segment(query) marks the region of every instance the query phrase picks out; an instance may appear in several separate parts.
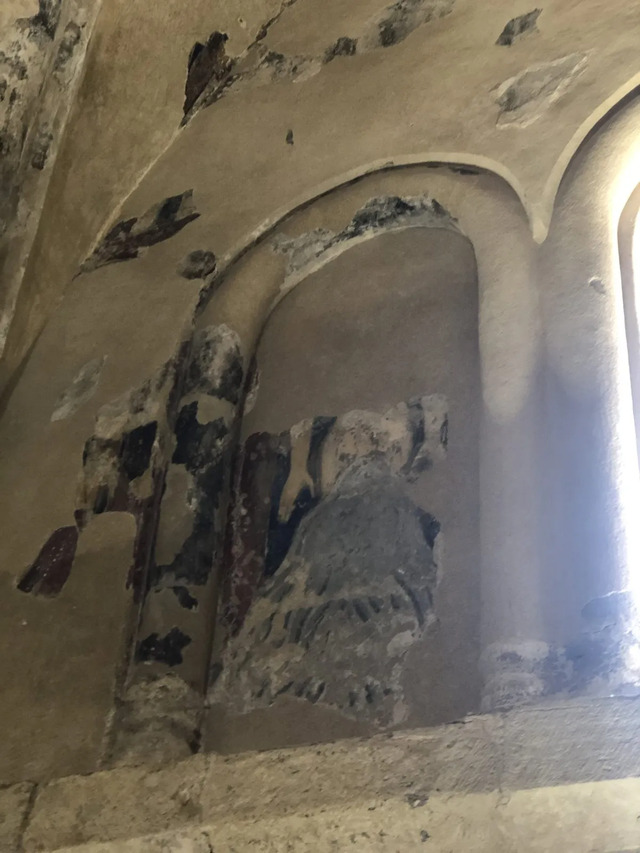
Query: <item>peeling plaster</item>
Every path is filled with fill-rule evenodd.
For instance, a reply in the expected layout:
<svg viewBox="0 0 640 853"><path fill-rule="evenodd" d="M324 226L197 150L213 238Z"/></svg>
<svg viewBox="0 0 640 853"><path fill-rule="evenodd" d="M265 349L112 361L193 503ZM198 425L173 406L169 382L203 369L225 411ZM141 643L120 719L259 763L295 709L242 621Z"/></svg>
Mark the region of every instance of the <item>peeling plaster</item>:
<svg viewBox="0 0 640 853"><path fill-rule="evenodd" d="M219 85L226 77L231 69L232 63L231 59L226 55L225 44L228 40L227 34L215 31L209 37L205 45L196 41L191 51L188 62L188 70L185 88L185 100L183 108L184 114L188 114L200 95L208 85Z"/></svg>
<svg viewBox="0 0 640 853"><path fill-rule="evenodd" d="M496 102L499 107L497 126L514 126L525 128L539 118L551 105L565 94L575 83L588 64L588 56L584 54L571 54L553 61L532 65L519 74L504 81L498 88L496 94Z"/></svg>
<svg viewBox="0 0 640 853"><path fill-rule="evenodd" d="M78 529L74 526L68 526L54 531L42 548L34 562L18 583L18 589L23 592L46 596L54 596L60 593L69 577L76 551L78 539Z"/></svg>
<svg viewBox="0 0 640 853"><path fill-rule="evenodd" d="M282 286L283 293L290 290L292 286L309 275L315 267L334 257L356 242L376 237L382 230L386 232L412 227L446 228L458 231L457 222L436 200L428 196L412 197L385 196L371 199L355 213L350 223L338 234L321 227L292 239L280 233L273 241L274 250L286 256L285 280Z"/></svg>
<svg viewBox="0 0 640 853"><path fill-rule="evenodd" d="M80 271L86 273L113 262L135 259L149 247L172 237L200 215L193 204L193 190L188 190L180 194L167 198L147 210L142 216L120 221L113 226L103 238L90 257L85 260Z"/></svg>
<svg viewBox="0 0 640 853"><path fill-rule="evenodd" d="M269 30L280 14L266 24L263 31L241 58L229 59L224 50L225 35L217 32L210 37L211 47L195 44L197 68L193 70L193 50L188 62L187 90L188 94L185 103L185 121L200 109L211 105L224 96L237 91L247 85L263 85L285 79L300 82L307 80L319 73L324 66L338 57L350 57L399 44L420 26L448 15L453 11L455 0L399 0L386 7L370 19L358 34L340 37L318 56L286 55L269 48L265 41ZM284 3L281 13L292 3Z"/></svg>
<svg viewBox="0 0 640 853"><path fill-rule="evenodd" d="M437 394L400 404L382 415L356 410L338 418L322 417L300 423L281 436L255 435L247 439L233 522L233 543L221 617L230 635L220 660L214 663L216 675L209 700L238 715L270 705L284 694L338 709L347 716L386 724L402 722L407 711L402 686L402 659L434 620L433 594L439 575L440 524L408 497L402 486L444 455L446 443L446 402Z"/></svg>
<svg viewBox="0 0 640 853"><path fill-rule="evenodd" d="M542 10L537 8L529 12L511 19L505 26L502 32L496 42L497 45L510 46L518 39L525 35L537 32L537 22Z"/></svg>

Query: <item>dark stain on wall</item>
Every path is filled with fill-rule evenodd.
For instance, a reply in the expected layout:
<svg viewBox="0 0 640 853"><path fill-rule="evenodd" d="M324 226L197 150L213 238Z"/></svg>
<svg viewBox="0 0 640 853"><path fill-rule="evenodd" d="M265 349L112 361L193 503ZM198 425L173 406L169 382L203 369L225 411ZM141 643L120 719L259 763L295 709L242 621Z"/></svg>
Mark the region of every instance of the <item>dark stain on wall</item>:
<svg viewBox="0 0 640 853"><path fill-rule="evenodd" d="M178 628L174 626L163 638L156 633L152 633L138 644L136 652L136 659L140 662L148 662L153 661L166 664L171 667L179 665L183 662L182 650L191 643L191 639Z"/></svg>
<svg viewBox="0 0 640 853"><path fill-rule="evenodd" d="M65 27L62 37L60 40L56 57L54 63L54 72L59 72L64 69L72 57L76 47L80 40L82 32L81 28L77 23L70 21Z"/></svg>
<svg viewBox="0 0 640 853"><path fill-rule="evenodd" d="M188 190L180 194L167 198L152 207L142 216L120 221L111 228L89 258L82 264L81 272L89 272L110 263L135 259L147 248L172 237L200 215L196 210L193 203L193 190Z"/></svg>
<svg viewBox="0 0 640 853"><path fill-rule="evenodd" d="M176 440L176 446L172 459L172 463L183 465L192 473L196 474L217 456L221 441L228 435L228 429L223 418L218 418L211 422L202 425L197 419L198 403L194 401L181 409L177 421L175 430Z"/></svg>
<svg viewBox="0 0 640 853"><path fill-rule="evenodd" d="M141 476L150 466L152 452L157 433L157 421L151 421L124 434L120 451L122 469L129 482Z"/></svg>
<svg viewBox="0 0 640 853"><path fill-rule="evenodd" d="M194 334L191 360L187 373L184 388L184 394L199 392L223 399L234 404L238 403L243 381L243 361L239 343L236 336L224 325L205 328Z"/></svg>
<svg viewBox="0 0 640 853"><path fill-rule="evenodd" d="M183 108L185 116L190 112L197 100L207 87L216 86L225 82L232 68L232 61L226 54L225 45L228 40L228 35L215 30L209 37L205 45L197 41L191 50L188 61L187 77L185 87L185 99Z"/></svg>
<svg viewBox="0 0 640 853"><path fill-rule="evenodd" d="M217 264L216 256L213 252L206 250L194 250L187 255L180 263L177 268L177 274L189 280L200 279L204 279L215 272Z"/></svg>
<svg viewBox="0 0 640 853"><path fill-rule="evenodd" d="M505 27L495 43L498 45L507 46L511 46L516 39L523 35L537 31L537 21L543 9L535 9L527 13L513 18L505 25Z"/></svg>
<svg viewBox="0 0 640 853"><path fill-rule="evenodd" d="M35 29L40 30L50 39L54 38L59 21L61 9L62 0L39 0L39 10L29 21L30 25Z"/></svg>
<svg viewBox="0 0 640 853"><path fill-rule="evenodd" d="M55 596L59 594L67 581L71 571L76 551L78 539L78 530L76 526L67 526L55 530L43 546L34 562L23 576L18 585L18 589L23 592L46 596Z"/></svg>
<svg viewBox="0 0 640 853"><path fill-rule="evenodd" d="M210 37L211 47L196 43L189 58L183 125L197 111L216 102L232 88L255 82L259 84L285 79L292 80L305 79L317 73L337 57L349 57L381 48L388 48L403 41L420 26L451 14L456 0L399 0L388 6L367 22L357 36L341 36L318 56L299 55L289 56L269 48L264 42L270 28L291 3L284 3L280 12L263 27L241 62L226 56L224 49L225 34L215 33Z"/></svg>
<svg viewBox="0 0 640 853"><path fill-rule="evenodd" d="M342 56L351 56L355 55L357 47L357 40L346 36L338 38L336 42L326 50L324 57L324 62L328 63L337 57Z"/></svg>
<svg viewBox="0 0 640 853"><path fill-rule="evenodd" d="M190 594L189 590L184 586L172 586L172 590L181 606L189 610L198 610L198 600Z"/></svg>

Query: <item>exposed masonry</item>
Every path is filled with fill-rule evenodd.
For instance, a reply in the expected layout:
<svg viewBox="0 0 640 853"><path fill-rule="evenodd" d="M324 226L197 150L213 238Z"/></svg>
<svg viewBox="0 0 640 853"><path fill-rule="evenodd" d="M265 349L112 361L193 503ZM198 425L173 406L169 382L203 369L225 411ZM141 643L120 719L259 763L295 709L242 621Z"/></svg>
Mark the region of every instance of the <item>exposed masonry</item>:
<svg viewBox="0 0 640 853"><path fill-rule="evenodd" d="M383 725L402 722L408 713L403 690L403 658L434 620L433 595L438 578L438 521L408 497L402 484L417 477L445 452L447 437L446 401L434 394L399 404L383 414L356 410L339 417L315 417L280 435L256 434L246 440L234 509L221 618L228 640L213 668L217 678L210 693L210 702L222 704L228 712L240 714L271 705L283 694L334 708L349 716Z"/></svg>
<svg viewBox="0 0 640 853"><path fill-rule="evenodd" d="M200 215L195 208L193 201L193 190L188 190L180 194L167 198L151 207L141 216L119 221L105 235L90 257L85 260L81 267L81 272L89 272L110 263L135 259L149 247L172 237Z"/></svg>
<svg viewBox="0 0 640 853"><path fill-rule="evenodd" d="M588 61L587 54L574 53L549 62L532 65L519 74L504 81L495 92L495 100L499 108L497 126L511 126L526 127L538 119L550 106L567 92L586 68Z"/></svg>
<svg viewBox="0 0 640 853"><path fill-rule="evenodd" d="M200 744L198 727L202 713L202 695L190 688L185 681L172 671L162 676L137 682L130 685L119 706L117 714L117 737L106 763L110 765L149 764L163 765L170 761L184 758L199 750Z"/></svg>
<svg viewBox="0 0 640 853"><path fill-rule="evenodd" d="M213 104L223 96L239 89L246 83L261 84L283 79L302 81L318 73L324 65L339 57L348 57L395 45L403 41L417 28L434 20L445 17L453 11L455 0L400 0L386 7L367 22L361 32L341 37L318 56L288 56L269 49L265 42L271 22L263 28L256 41L241 57L229 58L225 52L226 34L213 32L206 45L196 43L189 57L183 122L187 120L199 109ZM283 4L282 12L291 3Z"/></svg>
<svg viewBox="0 0 640 853"><path fill-rule="evenodd" d="M339 233L320 228L293 238L279 234L273 241L274 249L286 256L286 275L283 289L287 290L296 281L307 276L320 259L324 263L331 255L341 252L347 243L374 237L383 231L390 231L412 227L434 227L458 230L456 221L437 200L427 195L414 197L384 196L371 199L355 213L350 223Z"/></svg>
<svg viewBox="0 0 640 853"><path fill-rule="evenodd" d="M171 853L225 851L377 851L491 851L562 850L636 850L640 841L636 806L640 792L639 703L621 698L577 702L555 702L534 710L520 709L497 715L466 717L448 725L290 749L276 749L231 756L197 756L178 763L157 761L151 736L148 745L154 758L138 767L51 780L37 785L26 783L0 789L0 848L7 851L54 851ZM141 738L147 734L150 721L142 715L135 722ZM188 697L176 693L175 700L187 707ZM612 837L612 827L627 829ZM150 703L161 701L162 688ZM423 831L431 837L423 844Z"/></svg>
<svg viewBox="0 0 640 853"><path fill-rule="evenodd" d="M537 21L542 11L536 8L530 12L513 18L507 23L496 42L497 45L507 46L511 46L515 40L523 36L537 31Z"/></svg>

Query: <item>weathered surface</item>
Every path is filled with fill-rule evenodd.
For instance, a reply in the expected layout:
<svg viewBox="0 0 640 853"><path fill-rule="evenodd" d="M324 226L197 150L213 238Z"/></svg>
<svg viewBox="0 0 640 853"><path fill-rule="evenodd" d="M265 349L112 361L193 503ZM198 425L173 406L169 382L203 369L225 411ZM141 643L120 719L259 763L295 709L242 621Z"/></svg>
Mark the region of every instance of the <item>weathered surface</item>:
<svg viewBox="0 0 640 853"><path fill-rule="evenodd" d="M215 271L216 267L216 258L213 252L206 250L195 250L186 255L177 267L178 274L187 279L204 279Z"/></svg>
<svg viewBox="0 0 640 853"><path fill-rule="evenodd" d="M188 190L178 195L167 198L151 207L140 217L134 217L116 223L107 233L91 255L81 266L81 272L89 272L112 262L134 259L145 249L173 236L200 215L192 202L193 190Z"/></svg>
<svg viewBox="0 0 640 853"><path fill-rule="evenodd" d="M274 250L286 256L286 274L282 289L285 290L310 273L313 268L358 241L372 238L383 232L406 229L407 227L457 229L456 220L433 197L411 197L386 196L370 199L353 217L350 223L339 234L320 227L293 239L281 234L274 240Z"/></svg>
<svg viewBox="0 0 640 853"><path fill-rule="evenodd" d="M497 88L496 99L499 109L497 122L498 126L515 126L523 128L538 120L543 113L572 87L581 73L585 71L588 61L588 56L584 54L571 54L550 62L534 65L517 75L505 81Z"/></svg>
<svg viewBox="0 0 640 853"><path fill-rule="evenodd" d="M228 40L226 33L216 32L212 33L205 45L197 41L191 51L188 62L188 72L185 87L185 99L183 109L185 116L189 113L198 98L207 86L219 86L226 78L231 68L231 60L226 56L225 44Z"/></svg>
<svg viewBox="0 0 640 853"><path fill-rule="evenodd" d="M31 17L18 19L8 31L2 34L0 45L0 237L4 234L16 211L20 190L19 183L16 179L35 101L43 81L60 14L61 0L51 3L41 0L38 13Z"/></svg>
<svg viewBox="0 0 640 853"><path fill-rule="evenodd" d="M635 622L633 596L629 593L614 592L588 602L582 609L582 632L571 643L564 645L539 641L517 641L491 644L483 652L482 661L485 683L483 706L484 710L496 710L518 706L550 696L595 695L637 696L640 692L633 650L637 643L633 627Z"/></svg>
<svg viewBox="0 0 640 853"><path fill-rule="evenodd" d="M211 31L228 34L226 53L236 61L231 77L255 70L267 53L275 67L298 68L295 57L312 58L314 75L272 76L268 68L263 79L278 85L258 94L250 82L222 88L240 96L230 108L222 98L204 133L209 141L198 150L216 151L216 158L193 159L176 137L171 164L159 161L140 189L146 206L181 185L168 189L165 178L185 170L204 179L215 201L209 234L215 234L219 256L244 243L275 210L286 211L336 180L400 158L403 163L437 152L466 152L471 163L495 164L500 175L513 175L540 237L544 233L567 144L575 148L578 127L598 119L601 105L631 82L636 71L634 34L637 23L636 9L621 2L613 8L599 0L544 8L544 39L517 37L519 62L513 62L516 50L496 48L494 42L515 10L498 2L489 10L467 0L459 0L447 15L447 4L369 1L324 9L321 28L314 19L320 4L241 0L239 8L221 5L212 20L207 0L197 0L188 7L173 0L156 9L152 21L143 1L119 2L103 10L70 132L66 134L59 175L54 175L43 228L50 235L39 244L30 264L29 286L17 309L16 326L7 347L7 376L15 369L102 229L131 188L172 141L181 118L188 56L195 41L205 46ZM496 87L528 66L552 63L567 53L566 32L572 32L572 52L590 56L589 69L576 88L575 106L565 126L553 114L537 121L515 149L497 124L490 102ZM432 19L389 47L377 47L374 55L360 52L368 26L379 45L379 20L391 40L406 32L406 23L433 14ZM296 155L305 139L320 151L333 151L333 157L301 157L293 162L282 141L295 113ZM68 67L82 54L88 32L85 28ZM294 79L306 90L299 107ZM367 116L371 105L375 104L375 128ZM395 79L403 80L403 97L399 99ZM67 29L61 18L57 38ZM135 201L125 215L139 211ZM55 160L50 150L45 171ZM353 135L336 130L353 127ZM206 88L198 101L206 102Z"/></svg>
<svg viewBox="0 0 640 853"><path fill-rule="evenodd" d="M402 722L408 714L403 689L403 659L434 619L432 609L439 568L435 548L441 524L418 506L403 491L402 478L412 479L431 465L446 447L446 402L436 395L403 403L381 415L356 410L338 418L322 417L294 426L287 435L255 435L247 440L234 518L235 538L221 618L231 635L216 668L220 673L210 693L210 700L239 715L272 704L280 696L292 696L340 710L345 716L385 724Z"/></svg>
<svg viewBox="0 0 640 853"><path fill-rule="evenodd" d="M502 32L496 42L497 45L510 46L519 38L524 35L533 33L537 31L537 21L542 11L541 9L535 9L529 12L511 19L505 26Z"/></svg>
<svg viewBox="0 0 640 853"><path fill-rule="evenodd" d="M200 746L198 733L202 710L202 695L190 688L182 678L173 673L141 680L129 688L123 697L113 721L113 741L104 759L104 765L128 766L142 764L146 766L162 767L171 762L183 759L198 751Z"/></svg>
<svg viewBox="0 0 640 853"><path fill-rule="evenodd" d="M454 10L455 0L400 0L385 7L371 16L355 34L340 37L317 55L296 54L290 55L269 48L267 42L269 31L288 7L294 5L297 0L284 0L280 13L268 22L244 56L231 59L225 53L226 34L218 32L212 34L205 46L196 42L189 57L184 110L186 120L201 108L210 106L229 94L236 94L247 88L284 80L303 82L318 74L324 65L339 57L349 57L383 48L389 48L404 41L410 34L423 25L448 15Z"/></svg>
<svg viewBox="0 0 640 853"><path fill-rule="evenodd" d="M444 17L452 12L456 0L399 0L384 9L368 23L363 32L358 36L358 49L364 51L371 50L379 47L388 48L401 42L409 36L416 28L433 20Z"/></svg>
<svg viewBox="0 0 640 853"><path fill-rule="evenodd" d="M25 8L38 8L34 15L16 18L5 28L0 24L0 265L3 279L3 293L0 302L0 354L4 347L21 285L26 261L35 233L51 174L50 163L54 160L71 107L99 0L34 0L19 4Z"/></svg>
<svg viewBox="0 0 640 853"><path fill-rule="evenodd" d="M122 765L150 755L166 760L188 754L198 748L209 647L207 621L213 618L213 575L223 549L234 430L235 407L241 396L244 380L244 359L239 336L225 324L198 329L184 350L184 359L166 417L172 428L164 450L170 450L157 488L152 541L141 535L138 539L146 545L147 564L142 582L142 615L138 631L130 689L126 693L116 715L108 761Z"/></svg>

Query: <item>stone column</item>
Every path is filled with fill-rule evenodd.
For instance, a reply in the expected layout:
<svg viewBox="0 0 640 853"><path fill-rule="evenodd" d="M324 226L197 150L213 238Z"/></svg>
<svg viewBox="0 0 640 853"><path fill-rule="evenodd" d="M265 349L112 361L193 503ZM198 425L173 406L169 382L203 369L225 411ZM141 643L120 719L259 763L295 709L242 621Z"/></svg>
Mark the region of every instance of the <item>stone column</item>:
<svg viewBox="0 0 640 853"><path fill-rule="evenodd" d="M459 213L462 226L472 241L477 257L479 292L479 336L483 401L480 442L480 560L482 604L481 628L483 691L483 707L488 710L521 703L543 692L538 672L538 658L546 653L543 605L539 587L541 534L539 490L540 360L540 323L536 276L536 247L522 205L508 186L494 177L487 176L477 184L479 192L464 202Z"/></svg>
<svg viewBox="0 0 640 853"><path fill-rule="evenodd" d="M640 142L637 131L640 116L640 101L634 101L606 123L575 157L560 189L548 239L541 248L540 276L546 347L546 422L544 472L545 515L543 532L546 552L539 588L545 605L546 628L555 669L548 677L557 680L546 689L613 693L635 689L632 655L637 595L637 549L638 473L621 280L618 228L625 203L640 180Z"/></svg>

